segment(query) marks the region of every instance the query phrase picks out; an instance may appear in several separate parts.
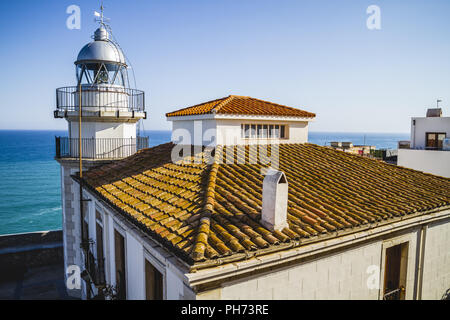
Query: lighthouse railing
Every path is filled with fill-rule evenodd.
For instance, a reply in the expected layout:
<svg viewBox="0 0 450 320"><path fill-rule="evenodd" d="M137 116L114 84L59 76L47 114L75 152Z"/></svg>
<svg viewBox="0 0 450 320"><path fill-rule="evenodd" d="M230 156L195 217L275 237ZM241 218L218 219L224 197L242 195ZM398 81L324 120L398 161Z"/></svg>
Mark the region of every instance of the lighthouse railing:
<svg viewBox="0 0 450 320"><path fill-rule="evenodd" d="M106 86L99 85L89 86L82 87L82 92L83 110L90 111L126 111L145 112L145 95L144 91L118 86L114 86L110 85ZM56 89L56 106L58 111L78 111L78 96L79 94L77 86L69 86Z"/></svg>
<svg viewBox="0 0 450 320"><path fill-rule="evenodd" d="M148 147L150 138L139 136L135 138L82 138L81 143L83 159L103 160L116 159L121 159L132 155L140 150ZM79 138L59 137L55 137L56 151L55 157L58 159L77 158L79 157Z"/></svg>

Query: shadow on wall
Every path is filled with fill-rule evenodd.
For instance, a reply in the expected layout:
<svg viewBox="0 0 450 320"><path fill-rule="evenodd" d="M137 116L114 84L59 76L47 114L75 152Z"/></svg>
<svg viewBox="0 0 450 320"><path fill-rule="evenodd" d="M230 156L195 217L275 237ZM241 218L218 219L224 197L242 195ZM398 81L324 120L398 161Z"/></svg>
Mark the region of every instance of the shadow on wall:
<svg viewBox="0 0 450 320"><path fill-rule="evenodd" d="M448 288L442 297L441 300L450 300L450 288L449 289Z"/></svg>

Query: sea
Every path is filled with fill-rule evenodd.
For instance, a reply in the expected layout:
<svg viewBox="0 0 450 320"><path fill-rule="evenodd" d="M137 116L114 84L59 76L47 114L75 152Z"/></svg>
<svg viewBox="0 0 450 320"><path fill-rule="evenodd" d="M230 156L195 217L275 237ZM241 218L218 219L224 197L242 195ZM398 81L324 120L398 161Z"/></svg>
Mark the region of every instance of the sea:
<svg viewBox="0 0 450 320"><path fill-rule="evenodd" d="M55 150L55 136L67 136L66 131L44 131L0 130L0 235L50 230L59 230L62 226L61 191L60 180L60 171L59 164L54 160ZM374 145L378 149L396 149L398 140L409 140L409 133L351 133L314 132L309 132L309 142L320 145L329 145L331 141L348 141L358 144ZM170 141L171 131L145 131L145 135L149 137L149 145L154 146Z"/></svg>

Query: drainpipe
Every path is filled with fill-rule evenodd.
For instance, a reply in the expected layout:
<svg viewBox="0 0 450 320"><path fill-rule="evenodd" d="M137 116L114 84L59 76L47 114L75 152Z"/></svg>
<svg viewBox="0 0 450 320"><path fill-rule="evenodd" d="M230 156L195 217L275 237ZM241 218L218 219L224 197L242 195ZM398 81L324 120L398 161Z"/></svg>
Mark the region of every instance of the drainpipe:
<svg viewBox="0 0 450 320"><path fill-rule="evenodd" d="M417 286L415 300L420 300L422 299L423 277L424 259L425 255L425 249L426 237L428 226L428 224L424 224L423 226L422 224L420 231L419 250L419 254L418 273Z"/></svg>
<svg viewBox="0 0 450 320"><path fill-rule="evenodd" d="M82 76L80 76L78 87L79 99L78 128L78 134L79 142L78 140L79 156L79 196L80 218L80 226L81 236L80 234L82 252L84 252L85 260L85 268L87 268L88 262L88 255L84 247L86 245L83 241L84 229L84 213L82 185L83 183L82 179L83 177L82 152L82 132L81 128L82 118L82 91L81 80ZM88 301L90 298L90 293L91 287L90 281L86 281L86 288L87 286L86 294Z"/></svg>

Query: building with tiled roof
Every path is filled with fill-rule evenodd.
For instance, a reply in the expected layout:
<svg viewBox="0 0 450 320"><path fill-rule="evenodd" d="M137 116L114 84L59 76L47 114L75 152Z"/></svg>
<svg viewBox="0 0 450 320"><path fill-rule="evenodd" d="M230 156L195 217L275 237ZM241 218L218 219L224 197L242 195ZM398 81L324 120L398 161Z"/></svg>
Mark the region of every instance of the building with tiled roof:
<svg viewBox="0 0 450 320"><path fill-rule="evenodd" d="M76 174L71 176L75 184L82 182L85 216L82 220L92 249L92 283L98 283L91 291L99 296L103 292L119 292L114 297L134 299L439 299L449 287L450 231L450 179L432 175L361 156L307 143L282 142L281 131L270 119L267 125L256 123L254 140L244 139L232 144L180 144L168 143L142 150L127 158L91 168L80 180ZM184 119L186 126L193 125L202 111L213 116L215 106L224 102L213 101L200 111L190 120ZM237 138L253 130L243 125L243 131L226 133ZM79 208L79 197L75 191L71 205ZM240 113L234 121L246 122ZM274 134L270 142L266 132ZM297 133L289 131L290 138ZM210 121L221 121L210 117Z"/></svg>
<svg viewBox="0 0 450 320"><path fill-rule="evenodd" d="M307 141L308 131L308 123L315 120L315 114L310 112L291 107L246 96L229 95L229 96L185 108L166 114L167 120L172 122L172 142L179 144L209 145L252 144L272 143L274 138L280 143L303 143Z"/></svg>

